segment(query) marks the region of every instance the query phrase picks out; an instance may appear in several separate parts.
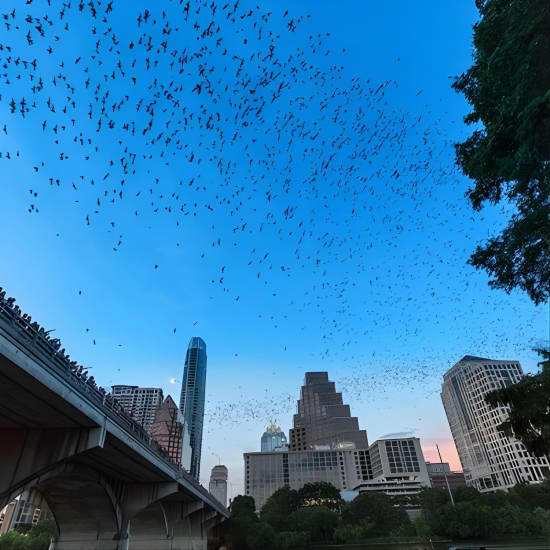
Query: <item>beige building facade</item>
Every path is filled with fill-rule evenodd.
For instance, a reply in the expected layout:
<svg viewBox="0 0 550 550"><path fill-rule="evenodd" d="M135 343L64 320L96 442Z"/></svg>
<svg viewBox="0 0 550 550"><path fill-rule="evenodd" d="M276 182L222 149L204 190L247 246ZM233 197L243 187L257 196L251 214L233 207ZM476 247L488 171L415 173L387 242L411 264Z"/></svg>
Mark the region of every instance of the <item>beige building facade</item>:
<svg viewBox="0 0 550 550"><path fill-rule="evenodd" d="M549 464L547 458L538 458L528 452L524 445L516 439L508 437L497 428L508 417L509 409L505 407L491 408L485 401L485 397L490 391L508 386L521 380L523 372L518 360L497 360L467 355L445 373L441 396L451 431L463 469L466 483L482 492L508 489L519 483L539 483L550 474Z"/></svg>

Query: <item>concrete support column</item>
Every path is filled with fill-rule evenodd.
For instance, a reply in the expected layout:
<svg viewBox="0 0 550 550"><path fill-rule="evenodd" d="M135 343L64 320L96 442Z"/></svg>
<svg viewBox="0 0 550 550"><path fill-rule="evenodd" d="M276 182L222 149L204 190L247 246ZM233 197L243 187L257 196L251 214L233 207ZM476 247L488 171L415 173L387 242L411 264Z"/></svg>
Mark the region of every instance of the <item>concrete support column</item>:
<svg viewBox="0 0 550 550"><path fill-rule="evenodd" d="M189 502L187 503L171 503L169 514L172 538L172 545L170 550L207 550L207 531L203 523L206 512L203 502Z"/></svg>
<svg viewBox="0 0 550 550"><path fill-rule="evenodd" d="M66 464L37 479L32 491L40 494L46 501L55 518L59 533L50 546L50 550L117 550L120 533L121 517L120 508L115 495L120 488L115 489L99 473L87 468Z"/></svg>
<svg viewBox="0 0 550 550"><path fill-rule="evenodd" d="M0 430L0 465L0 508L16 496L38 476L43 474L68 458L78 454L103 445L105 435L103 428L45 429L4 429Z"/></svg>
<svg viewBox="0 0 550 550"><path fill-rule="evenodd" d="M151 550L170 548L169 544L170 536L166 514L161 499L178 492L179 488L178 482L171 482L140 484L126 484L122 500L122 512L121 533L118 550L140 549Z"/></svg>

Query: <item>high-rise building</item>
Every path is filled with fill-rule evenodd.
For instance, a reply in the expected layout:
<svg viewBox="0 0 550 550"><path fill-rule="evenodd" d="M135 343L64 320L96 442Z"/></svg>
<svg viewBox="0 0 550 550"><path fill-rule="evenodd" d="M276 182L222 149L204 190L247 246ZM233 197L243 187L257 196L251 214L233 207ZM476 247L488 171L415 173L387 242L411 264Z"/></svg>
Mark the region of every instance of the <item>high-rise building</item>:
<svg viewBox="0 0 550 550"><path fill-rule="evenodd" d="M139 424L148 431L154 420L156 412L163 402L163 392L161 388L142 387L125 385L114 385L112 388L112 395L129 415Z"/></svg>
<svg viewBox="0 0 550 550"><path fill-rule="evenodd" d="M336 392L334 382L328 380L328 372L306 372L304 384L301 388L301 394L297 404L297 412L294 416L294 427L290 429L290 450L294 451L320 448L339 449L351 448L362 449L368 448L367 434L365 430L360 430L357 417L351 417L349 405L343 404L342 394Z"/></svg>
<svg viewBox="0 0 550 550"><path fill-rule="evenodd" d="M267 500L275 491L285 486L298 490L308 483L324 481L332 484L341 491L347 491L355 488L364 480L371 479L370 465L368 449L355 450L349 449L339 450L309 450L289 452L261 452L244 454L245 474L245 494L254 497L256 508L259 512Z"/></svg>
<svg viewBox="0 0 550 550"><path fill-rule="evenodd" d="M191 337L186 355L179 408L183 416L185 425L190 435L191 457L190 473L195 479L199 479L200 473L200 467L205 400L205 389L207 364L206 343L199 337Z"/></svg>
<svg viewBox="0 0 550 550"><path fill-rule="evenodd" d="M191 462L191 451L189 434L184 425L183 418L177 406L169 394L160 407L157 409L154 421L150 428L150 435L168 455L172 461L189 471Z"/></svg>
<svg viewBox="0 0 550 550"><path fill-rule="evenodd" d="M221 503L225 506L227 505L227 490L228 470L226 466L222 465L217 465L212 468L209 485L209 492Z"/></svg>
<svg viewBox="0 0 550 550"><path fill-rule="evenodd" d="M251 453L244 453L245 469L245 493L254 497L258 512L268 498L278 489L284 486L289 486L294 489L300 489L304 484L323 481L331 483L342 491L352 490L364 481L370 480L372 476L366 431L359 429L357 417L351 417L349 405L343 405L341 393L336 393L334 382L329 381L327 372L307 372L297 406L297 412L294 416L294 426L290 431L290 444L289 451L274 448L267 452ZM262 451L272 444L271 434L281 430L272 424L262 438Z"/></svg>
<svg viewBox="0 0 550 550"><path fill-rule="evenodd" d="M508 407L491 408L485 401L485 397L490 391L508 386L519 381L523 375L519 361L489 359L467 355L445 373L441 396L451 431L463 469L466 483L482 491L506 490L518 483L538 483L550 474L549 464L547 458L538 458L528 452L521 442L499 431L498 426L507 419L509 412Z"/></svg>
<svg viewBox="0 0 550 550"><path fill-rule="evenodd" d="M271 422L262 436L261 441L261 452L284 451L288 451L288 444L286 436L279 426Z"/></svg>

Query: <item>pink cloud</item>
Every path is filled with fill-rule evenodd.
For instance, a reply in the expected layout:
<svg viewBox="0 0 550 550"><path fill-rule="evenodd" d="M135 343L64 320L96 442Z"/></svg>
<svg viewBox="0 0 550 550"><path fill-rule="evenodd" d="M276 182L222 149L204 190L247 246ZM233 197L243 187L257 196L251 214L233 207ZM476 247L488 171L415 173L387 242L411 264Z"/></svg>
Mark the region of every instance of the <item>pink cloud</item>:
<svg viewBox="0 0 550 550"><path fill-rule="evenodd" d="M421 444L425 460L431 462L440 462L436 447L436 443L439 447L443 461L449 463L451 470L456 471L462 471L462 467L454 443L452 439L445 437L438 438L421 438Z"/></svg>

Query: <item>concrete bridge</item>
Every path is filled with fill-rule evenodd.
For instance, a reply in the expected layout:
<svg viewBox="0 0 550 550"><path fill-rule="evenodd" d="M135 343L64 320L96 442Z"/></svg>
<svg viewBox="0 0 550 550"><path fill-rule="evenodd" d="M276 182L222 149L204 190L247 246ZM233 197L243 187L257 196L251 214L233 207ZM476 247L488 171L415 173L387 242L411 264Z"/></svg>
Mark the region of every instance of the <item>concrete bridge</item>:
<svg viewBox="0 0 550 550"><path fill-rule="evenodd" d="M137 425L105 391L97 386L60 348L60 342L51 339L46 331L21 312L12 300L6 300L0 291L0 508L23 491L35 505L45 500L58 525L58 535L50 546L50 550L203 550L207 548L208 533L228 517L228 510L183 469L172 462L141 426Z"/></svg>

